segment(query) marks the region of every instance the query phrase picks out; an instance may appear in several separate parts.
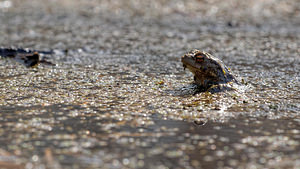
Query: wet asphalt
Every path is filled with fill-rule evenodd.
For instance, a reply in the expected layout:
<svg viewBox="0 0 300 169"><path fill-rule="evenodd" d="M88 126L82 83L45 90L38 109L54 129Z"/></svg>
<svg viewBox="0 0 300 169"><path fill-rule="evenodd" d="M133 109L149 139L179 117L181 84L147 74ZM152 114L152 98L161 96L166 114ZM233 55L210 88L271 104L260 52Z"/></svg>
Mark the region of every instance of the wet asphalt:
<svg viewBox="0 0 300 169"><path fill-rule="evenodd" d="M0 58L0 168L190 168L300 168L300 55L300 9L297 0L285 1L278 0L242 2L230 1L167 1L163 0L150 2L134 1L47 1L8 0L0 2L0 47L7 48L11 46L46 52L40 57L54 64L49 65L41 63L38 67L29 68L11 58ZM219 58L229 67L241 84L236 90L216 93L196 92L192 74L183 68L180 59L182 55L194 48L206 51Z"/></svg>

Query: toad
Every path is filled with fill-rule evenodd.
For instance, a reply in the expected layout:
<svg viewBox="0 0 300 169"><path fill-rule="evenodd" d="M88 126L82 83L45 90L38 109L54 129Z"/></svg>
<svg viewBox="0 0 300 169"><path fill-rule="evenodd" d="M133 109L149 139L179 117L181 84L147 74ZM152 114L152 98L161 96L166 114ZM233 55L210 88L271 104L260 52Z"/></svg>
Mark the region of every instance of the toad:
<svg viewBox="0 0 300 169"><path fill-rule="evenodd" d="M238 83L236 79L232 73L231 73L230 69L226 67L224 63L219 59L206 52L195 49L194 49L181 57L181 61L183 64L184 69L186 68L193 73L194 77L194 81L197 86L203 91L212 91L216 92L225 89L231 89L231 88L230 84L234 83Z"/></svg>

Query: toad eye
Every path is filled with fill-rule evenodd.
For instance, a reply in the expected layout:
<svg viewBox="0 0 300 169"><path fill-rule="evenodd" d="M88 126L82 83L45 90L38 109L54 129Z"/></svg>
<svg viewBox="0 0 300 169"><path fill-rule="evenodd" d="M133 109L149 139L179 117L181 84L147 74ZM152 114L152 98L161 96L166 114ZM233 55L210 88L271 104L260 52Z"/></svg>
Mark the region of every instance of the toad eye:
<svg viewBox="0 0 300 169"><path fill-rule="evenodd" d="M200 53L201 54L196 54L195 57L196 62L200 63L204 61L204 55Z"/></svg>

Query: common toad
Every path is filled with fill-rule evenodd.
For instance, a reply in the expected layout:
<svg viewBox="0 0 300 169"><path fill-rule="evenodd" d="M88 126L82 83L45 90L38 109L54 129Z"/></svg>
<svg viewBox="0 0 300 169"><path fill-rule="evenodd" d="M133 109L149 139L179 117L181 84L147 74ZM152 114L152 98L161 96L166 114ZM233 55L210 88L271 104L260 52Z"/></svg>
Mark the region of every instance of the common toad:
<svg viewBox="0 0 300 169"><path fill-rule="evenodd" d="M206 52L195 49L180 57L183 64L183 67L186 68L194 74L194 78L195 84L197 84L201 90L205 91L209 90L210 91L214 90L215 91L232 88L227 84L237 83L236 79L231 72L224 64L221 60L217 58Z"/></svg>
<svg viewBox="0 0 300 169"><path fill-rule="evenodd" d="M56 65L48 61L43 58L41 60L40 54L44 54L42 55L49 54L47 55L52 54L52 52L46 51L32 51L27 49L13 48L0 48L0 56L4 57L5 58L11 58L23 64L27 67L37 67L39 63L41 63L54 66L52 65Z"/></svg>

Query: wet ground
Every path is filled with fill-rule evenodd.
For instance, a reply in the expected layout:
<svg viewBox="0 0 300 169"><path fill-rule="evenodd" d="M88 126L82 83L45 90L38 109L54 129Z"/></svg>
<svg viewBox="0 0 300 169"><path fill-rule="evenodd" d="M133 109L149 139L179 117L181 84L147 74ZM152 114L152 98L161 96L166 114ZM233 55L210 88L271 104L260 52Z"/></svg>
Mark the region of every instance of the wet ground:
<svg viewBox="0 0 300 169"><path fill-rule="evenodd" d="M243 168L300 168L300 162L300 49L300 9L298 0L285 1L275 0L243 2L229 1L168 1L164 0L152 2L134 1L70 1L6 0L0 2L0 47L13 46L38 50L53 51L53 54L41 56L56 64L55 66L41 64L36 68L28 68L10 59L0 58L0 168ZM207 92L195 93L192 74L183 70L179 57L193 48L204 50L222 59L245 85L241 85L236 91L228 91L212 94Z"/></svg>

